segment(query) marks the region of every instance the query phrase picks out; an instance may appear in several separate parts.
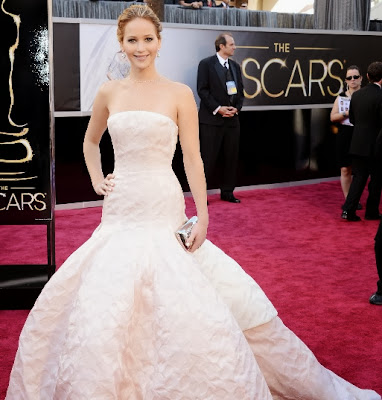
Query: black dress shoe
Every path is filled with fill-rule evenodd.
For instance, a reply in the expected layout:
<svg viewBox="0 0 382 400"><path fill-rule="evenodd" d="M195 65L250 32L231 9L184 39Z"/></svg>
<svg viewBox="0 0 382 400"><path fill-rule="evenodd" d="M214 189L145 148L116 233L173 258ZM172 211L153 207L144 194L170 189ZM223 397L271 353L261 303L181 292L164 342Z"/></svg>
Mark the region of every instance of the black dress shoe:
<svg viewBox="0 0 382 400"><path fill-rule="evenodd" d="M221 200L226 201L233 203L240 203L241 201L234 196L233 193L222 193L221 196Z"/></svg>
<svg viewBox="0 0 382 400"><path fill-rule="evenodd" d="M380 220L382 216L381 214L374 214L376 215L370 214L372 215L365 214L365 219L368 220Z"/></svg>
<svg viewBox="0 0 382 400"><path fill-rule="evenodd" d="M361 218L354 213L355 214L350 214L346 211L343 211L341 215L341 218L348 221L352 222L356 222L361 221Z"/></svg>
<svg viewBox="0 0 382 400"><path fill-rule="evenodd" d="M371 304L378 305L382 305L382 295L380 295L376 293L375 293L370 297L369 301Z"/></svg>

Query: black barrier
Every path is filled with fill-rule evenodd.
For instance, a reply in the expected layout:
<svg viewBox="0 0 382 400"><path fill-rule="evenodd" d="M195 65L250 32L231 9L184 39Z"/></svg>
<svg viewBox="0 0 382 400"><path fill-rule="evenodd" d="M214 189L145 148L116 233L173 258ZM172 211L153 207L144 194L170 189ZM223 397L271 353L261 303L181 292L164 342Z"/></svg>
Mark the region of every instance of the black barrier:
<svg viewBox="0 0 382 400"><path fill-rule="evenodd" d="M55 269L54 236L54 191L53 176L54 172L53 151L53 123L51 103L50 64L51 0L2 0L0 12L0 31L3 39L0 43L0 219L0 225L46 225L46 238L41 238L41 243L46 243L47 251L47 265L28 264L28 259L23 265L0 265L0 308L22 308L31 306L44 285L53 273Z"/></svg>

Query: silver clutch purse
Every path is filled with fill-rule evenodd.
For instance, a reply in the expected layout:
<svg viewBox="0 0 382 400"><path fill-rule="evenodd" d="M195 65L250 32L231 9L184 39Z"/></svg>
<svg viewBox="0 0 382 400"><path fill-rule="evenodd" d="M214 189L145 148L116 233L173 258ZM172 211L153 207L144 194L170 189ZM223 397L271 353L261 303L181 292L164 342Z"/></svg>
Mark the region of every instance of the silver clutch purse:
<svg viewBox="0 0 382 400"><path fill-rule="evenodd" d="M187 250L191 246L187 246L187 242L191 234L193 227L197 222L198 220L197 216L193 216L182 225L176 230L175 234L178 240L184 249Z"/></svg>

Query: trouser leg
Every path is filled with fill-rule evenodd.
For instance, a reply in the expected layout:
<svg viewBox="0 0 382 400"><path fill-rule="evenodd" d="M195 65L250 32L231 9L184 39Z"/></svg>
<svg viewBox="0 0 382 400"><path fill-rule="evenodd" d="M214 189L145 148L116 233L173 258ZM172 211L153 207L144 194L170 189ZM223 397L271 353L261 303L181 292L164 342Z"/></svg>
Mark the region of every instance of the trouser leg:
<svg viewBox="0 0 382 400"><path fill-rule="evenodd" d="M359 202L363 191L367 182L369 174L368 159L359 157L358 158L354 158L352 166L354 175L350 187L348 195L343 206L343 210L348 212L349 215L355 214Z"/></svg>
<svg viewBox="0 0 382 400"><path fill-rule="evenodd" d="M221 192L232 193L236 185L237 175L237 171L239 155L240 135L240 125L236 126L225 126L223 133L223 143L222 147L224 157L223 174L223 178L221 186Z"/></svg>
<svg viewBox="0 0 382 400"><path fill-rule="evenodd" d="M377 283L377 288L378 286L377 293L378 295L382 295L382 222L381 220L375 239L375 256L377 269L379 280Z"/></svg>
<svg viewBox="0 0 382 400"><path fill-rule="evenodd" d="M370 170L370 180L368 188L369 194L366 205L365 215L378 216L379 212L379 206L381 197L382 183L382 165L378 164L376 159L374 159L371 166Z"/></svg>
<svg viewBox="0 0 382 400"><path fill-rule="evenodd" d="M200 146L201 156L204 164L204 168L207 184L209 184L211 178L217 161L218 156L222 143L222 136L218 126L208 125L204 124L200 124Z"/></svg>

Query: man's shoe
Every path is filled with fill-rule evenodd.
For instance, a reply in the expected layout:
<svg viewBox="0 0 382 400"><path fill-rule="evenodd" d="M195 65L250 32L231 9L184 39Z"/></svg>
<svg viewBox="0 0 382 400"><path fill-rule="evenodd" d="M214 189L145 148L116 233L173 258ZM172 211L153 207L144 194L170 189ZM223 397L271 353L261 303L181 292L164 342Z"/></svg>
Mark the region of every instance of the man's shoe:
<svg viewBox="0 0 382 400"><path fill-rule="evenodd" d="M380 295L376 293L375 293L370 297L369 302L374 305L382 305L382 295Z"/></svg>
<svg viewBox="0 0 382 400"><path fill-rule="evenodd" d="M355 214L350 214L346 211L343 211L341 215L341 218L348 221L352 222L356 222L361 221L361 218L354 213Z"/></svg>
<svg viewBox="0 0 382 400"><path fill-rule="evenodd" d="M221 200L226 201L233 203L240 203L241 201L234 196L233 193L222 193L221 196Z"/></svg>
<svg viewBox="0 0 382 400"><path fill-rule="evenodd" d="M368 220L380 220L382 216L381 214L373 214L375 215L371 214L372 215L365 214L365 219Z"/></svg>

